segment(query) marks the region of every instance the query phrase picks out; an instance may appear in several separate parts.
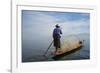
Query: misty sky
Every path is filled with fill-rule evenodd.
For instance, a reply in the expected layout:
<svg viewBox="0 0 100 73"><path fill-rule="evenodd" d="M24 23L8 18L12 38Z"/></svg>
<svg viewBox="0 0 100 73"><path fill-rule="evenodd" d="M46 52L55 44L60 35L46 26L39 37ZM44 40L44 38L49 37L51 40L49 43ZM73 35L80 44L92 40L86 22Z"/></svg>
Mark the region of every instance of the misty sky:
<svg viewBox="0 0 100 73"><path fill-rule="evenodd" d="M35 41L40 39L40 41L46 38L52 38L52 32L55 27L56 24L59 24L61 27L63 34L62 36L66 36L72 34L88 33L89 33L90 27L90 20L89 22L90 18L90 14L88 13L82 13L78 12L80 13L76 12L78 13L74 12L56 12L50 11L52 12L48 11L50 12L45 11L41 11L27 10L22 10L22 29L23 39L26 40L35 40Z"/></svg>

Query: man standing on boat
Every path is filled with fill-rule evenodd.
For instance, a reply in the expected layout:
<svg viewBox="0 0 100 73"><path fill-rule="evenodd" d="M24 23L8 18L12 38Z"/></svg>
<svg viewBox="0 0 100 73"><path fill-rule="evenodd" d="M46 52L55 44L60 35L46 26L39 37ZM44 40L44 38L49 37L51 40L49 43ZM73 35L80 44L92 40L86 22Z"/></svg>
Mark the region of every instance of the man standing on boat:
<svg viewBox="0 0 100 73"><path fill-rule="evenodd" d="M56 54L57 50L61 48L61 44L60 40L62 32L59 25L57 23L56 26L54 27L57 27L53 30L53 34L54 46L56 50L55 51Z"/></svg>

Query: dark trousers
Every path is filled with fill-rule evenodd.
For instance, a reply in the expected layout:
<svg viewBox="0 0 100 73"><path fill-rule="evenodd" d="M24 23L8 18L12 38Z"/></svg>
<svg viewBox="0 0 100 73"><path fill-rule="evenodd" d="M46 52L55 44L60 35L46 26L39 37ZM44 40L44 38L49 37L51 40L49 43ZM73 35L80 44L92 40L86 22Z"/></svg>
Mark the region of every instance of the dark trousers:
<svg viewBox="0 0 100 73"><path fill-rule="evenodd" d="M60 38L54 38L54 46L57 48L55 49L61 48Z"/></svg>

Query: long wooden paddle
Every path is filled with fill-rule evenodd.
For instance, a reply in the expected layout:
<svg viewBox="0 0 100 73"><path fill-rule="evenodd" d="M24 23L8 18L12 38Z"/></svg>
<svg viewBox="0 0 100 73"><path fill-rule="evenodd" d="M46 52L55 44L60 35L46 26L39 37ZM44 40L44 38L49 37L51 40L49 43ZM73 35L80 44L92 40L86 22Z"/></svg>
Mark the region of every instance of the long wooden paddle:
<svg viewBox="0 0 100 73"><path fill-rule="evenodd" d="M49 49L53 43L53 40L48 47L45 53L44 52L44 57L46 55Z"/></svg>

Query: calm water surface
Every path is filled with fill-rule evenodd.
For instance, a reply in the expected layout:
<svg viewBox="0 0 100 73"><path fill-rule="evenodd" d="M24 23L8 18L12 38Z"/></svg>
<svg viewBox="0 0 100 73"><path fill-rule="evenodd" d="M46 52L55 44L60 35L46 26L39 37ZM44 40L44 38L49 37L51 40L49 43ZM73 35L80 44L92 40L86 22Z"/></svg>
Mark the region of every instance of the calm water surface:
<svg viewBox="0 0 100 73"><path fill-rule="evenodd" d="M22 62L31 62L46 61L54 61L56 60L51 57L53 57L52 52L56 49L54 49L53 45L51 46L46 55L46 56L47 57L43 56L45 52L50 44L52 40L53 39L49 39L52 37L48 38L50 37L46 38L45 37L41 38L41 40L34 39L32 40L28 40L22 39ZM91 58L90 57L90 41L89 36L90 38L89 34L77 34L79 35L62 36L62 37L61 41L64 42L62 41L67 40L67 42L70 42L74 40L85 40L83 43L84 46L79 50L74 52L67 55L65 55L57 59L56 61L59 60L81 60L85 59L83 60Z"/></svg>

